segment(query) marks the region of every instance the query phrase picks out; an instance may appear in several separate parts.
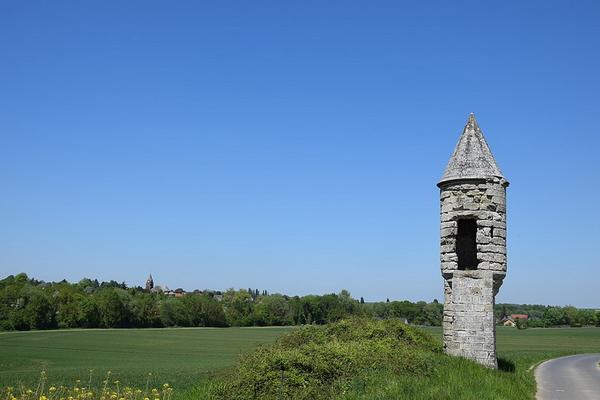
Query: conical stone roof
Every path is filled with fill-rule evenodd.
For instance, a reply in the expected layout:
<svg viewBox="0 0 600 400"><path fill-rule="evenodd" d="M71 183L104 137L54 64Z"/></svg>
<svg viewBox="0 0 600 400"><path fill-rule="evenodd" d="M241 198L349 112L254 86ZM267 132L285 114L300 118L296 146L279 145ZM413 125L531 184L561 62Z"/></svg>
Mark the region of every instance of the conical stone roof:
<svg viewBox="0 0 600 400"><path fill-rule="evenodd" d="M438 185L447 181L463 179L482 179L494 177L504 178L493 156L473 113L471 113L466 125L446 168L443 176Z"/></svg>

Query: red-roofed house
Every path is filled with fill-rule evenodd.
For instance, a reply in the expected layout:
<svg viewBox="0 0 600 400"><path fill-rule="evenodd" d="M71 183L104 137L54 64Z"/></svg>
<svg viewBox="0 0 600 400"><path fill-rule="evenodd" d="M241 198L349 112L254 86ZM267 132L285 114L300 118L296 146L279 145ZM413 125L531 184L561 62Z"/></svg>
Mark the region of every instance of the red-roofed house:
<svg viewBox="0 0 600 400"><path fill-rule="evenodd" d="M513 314L509 317L506 317L501 320L502 325L511 327L515 327L516 325L516 320L528 320L528 315L524 314Z"/></svg>
<svg viewBox="0 0 600 400"><path fill-rule="evenodd" d="M509 317L513 320L520 319L528 320L528 315L526 314L513 314Z"/></svg>

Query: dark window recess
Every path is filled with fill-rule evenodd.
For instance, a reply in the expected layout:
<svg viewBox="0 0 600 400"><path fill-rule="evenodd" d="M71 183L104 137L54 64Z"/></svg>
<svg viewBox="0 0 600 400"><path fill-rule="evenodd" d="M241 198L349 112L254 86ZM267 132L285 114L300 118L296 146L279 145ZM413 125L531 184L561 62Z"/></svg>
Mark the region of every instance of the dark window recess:
<svg viewBox="0 0 600 400"><path fill-rule="evenodd" d="M476 242L477 224L475 219L462 219L458 221L458 231L456 245L456 251L458 258L458 270L473 270L477 269L478 262L477 259L477 246Z"/></svg>

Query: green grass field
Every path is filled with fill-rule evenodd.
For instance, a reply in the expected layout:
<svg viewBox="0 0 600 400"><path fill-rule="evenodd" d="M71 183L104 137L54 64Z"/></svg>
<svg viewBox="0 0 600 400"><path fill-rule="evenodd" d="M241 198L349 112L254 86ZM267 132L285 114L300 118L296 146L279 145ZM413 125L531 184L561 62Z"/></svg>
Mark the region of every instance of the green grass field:
<svg viewBox="0 0 600 400"><path fill-rule="evenodd" d="M542 359L554 358L564 355L579 353L600 352L600 328L591 327L577 328L535 328L524 330L518 330L514 328L497 327L497 351L499 357L516 362L523 362L523 360L531 360L535 362ZM442 331L440 327L426 329L434 335L441 338Z"/></svg>
<svg viewBox="0 0 600 400"><path fill-rule="evenodd" d="M47 370L49 383L72 383L77 379L87 382L90 369L94 370L94 381L99 382L110 369L113 379L119 379L123 384L144 386L149 372L152 373L152 384L157 385L167 382L174 386L177 392L184 393L216 371L232 364L240 353L248 351L259 344L271 342L291 328L226 328L222 329L198 328L192 329L100 330L71 330L5 333L0 334L0 387L22 383L32 385L36 383L41 370ZM539 361L568 354L588 352L600 352L600 328L531 329L523 330L499 327L497 331L498 355L510 366L514 366L516 374L531 387L533 379L527 369ZM434 336L441 336L441 328L428 328Z"/></svg>
<svg viewBox="0 0 600 400"><path fill-rule="evenodd" d="M49 383L70 384L79 379L87 383L91 368L95 382L101 381L108 371L112 371L112 378L119 380L125 384L141 386L145 385L148 373L152 373L152 382L157 385L167 382L179 389L189 387L208 376L211 372L232 364L239 354L249 350L261 343L271 342L290 328L183 328L179 329L85 330L67 330L0 333L0 386L14 385L20 382L27 385L36 384L41 370L46 370Z"/></svg>

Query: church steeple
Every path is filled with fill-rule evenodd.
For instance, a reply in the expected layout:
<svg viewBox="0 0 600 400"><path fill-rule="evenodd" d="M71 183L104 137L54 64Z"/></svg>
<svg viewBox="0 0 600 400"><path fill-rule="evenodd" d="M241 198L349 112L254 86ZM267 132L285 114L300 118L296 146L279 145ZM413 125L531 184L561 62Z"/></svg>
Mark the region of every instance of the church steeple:
<svg viewBox="0 0 600 400"><path fill-rule="evenodd" d="M438 185L444 182L449 181L463 179L483 179L495 177L500 178L504 178L493 156L473 113L471 113L466 124L462 134L449 161L443 176Z"/></svg>
<svg viewBox="0 0 600 400"><path fill-rule="evenodd" d="M151 274L150 274L146 282L146 290L152 290L154 288L154 284L153 279Z"/></svg>

